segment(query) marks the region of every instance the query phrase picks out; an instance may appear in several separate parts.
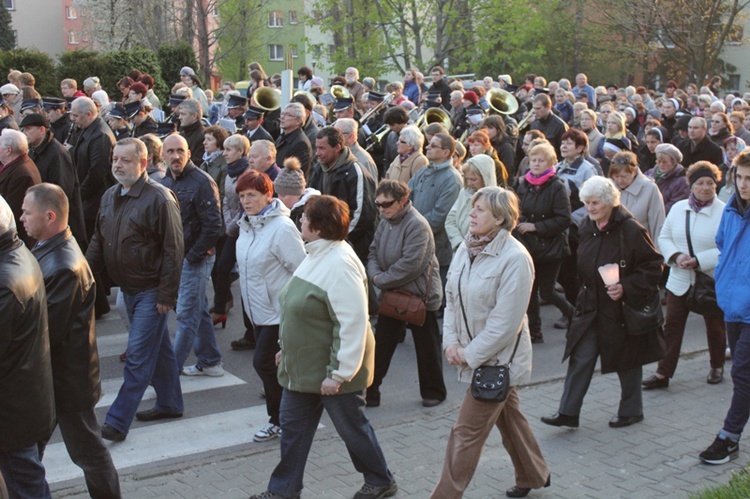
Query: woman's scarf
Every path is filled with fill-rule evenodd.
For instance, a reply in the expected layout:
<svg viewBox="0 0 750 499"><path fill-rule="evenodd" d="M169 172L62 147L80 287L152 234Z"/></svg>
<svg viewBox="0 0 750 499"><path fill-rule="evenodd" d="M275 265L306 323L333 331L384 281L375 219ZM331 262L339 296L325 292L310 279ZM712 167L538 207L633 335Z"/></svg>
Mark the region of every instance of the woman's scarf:
<svg viewBox="0 0 750 499"><path fill-rule="evenodd" d="M227 174L233 179L237 178L248 169L249 165L249 159L246 157L242 157L236 161L232 163L227 165Z"/></svg>
<svg viewBox="0 0 750 499"><path fill-rule="evenodd" d="M554 169L555 168L551 168L539 175L534 175L530 170L526 173L524 178L529 184L537 187L542 185L546 183L556 173Z"/></svg>
<svg viewBox="0 0 750 499"><path fill-rule="evenodd" d="M203 161L209 163L211 162L217 157L223 153L223 151L219 149L217 149L217 150L211 153L207 152L204 152L203 157Z"/></svg>
<svg viewBox="0 0 750 499"><path fill-rule="evenodd" d="M697 199L693 193L690 193L688 200L690 208L697 213L703 208L711 206L714 202L715 196L710 199L710 200L706 202L702 202Z"/></svg>
<svg viewBox="0 0 750 499"><path fill-rule="evenodd" d="M488 244L496 237L500 230L500 228L498 227L486 235L479 237L467 232L465 239L466 246L471 259L472 260L485 249Z"/></svg>

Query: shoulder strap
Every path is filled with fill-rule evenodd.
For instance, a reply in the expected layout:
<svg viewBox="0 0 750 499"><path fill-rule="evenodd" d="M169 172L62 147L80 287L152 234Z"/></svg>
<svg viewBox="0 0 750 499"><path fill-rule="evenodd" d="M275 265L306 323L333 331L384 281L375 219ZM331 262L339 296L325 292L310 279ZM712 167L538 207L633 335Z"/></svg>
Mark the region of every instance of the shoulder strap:
<svg viewBox="0 0 750 499"><path fill-rule="evenodd" d="M429 273L426 288L424 299L424 301L426 304L429 300L429 295L432 282L434 266L434 261L435 257L433 255L430 262ZM460 287L459 285L459 289L460 291Z"/></svg>
<svg viewBox="0 0 750 499"><path fill-rule="evenodd" d="M685 229L690 257L695 257L691 239L690 214L690 210L686 211Z"/></svg>

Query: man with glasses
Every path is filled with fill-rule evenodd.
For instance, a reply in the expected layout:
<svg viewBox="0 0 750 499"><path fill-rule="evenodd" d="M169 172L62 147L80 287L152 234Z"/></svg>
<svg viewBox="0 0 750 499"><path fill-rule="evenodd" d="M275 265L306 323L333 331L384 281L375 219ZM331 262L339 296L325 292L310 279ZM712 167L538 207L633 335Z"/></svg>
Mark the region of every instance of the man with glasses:
<svg viewBox="0 0 750 499"><path fill-rule="evenodd" d="M310 172L312 161L312 147L310 141L303 131L302 126L304 122L305 112L303 105L296 102L287 105L282 112L280 116L280 126L282 133L276 141L277 154L276 159L278 164L283 165L286 158L291 157L296 157L300 162L302 170L306 178L310 177Z"/></svg>
<svg viewBox="0 0 750 499"><path fill-rule="evenodd" d="M452 157L456 147L456 142L449 134L439 133L433 136L427 145L426 157L429 161L428 166L419 169L408 183L411 193L410 197L414 206L424 217L429 223L435 240L435 251L440 267L440 275L444 287L448 270L453 254L451 243L445 230L445 221L448 213L455 202L463 185L462 179L456 168L452 167Z"/></svg>

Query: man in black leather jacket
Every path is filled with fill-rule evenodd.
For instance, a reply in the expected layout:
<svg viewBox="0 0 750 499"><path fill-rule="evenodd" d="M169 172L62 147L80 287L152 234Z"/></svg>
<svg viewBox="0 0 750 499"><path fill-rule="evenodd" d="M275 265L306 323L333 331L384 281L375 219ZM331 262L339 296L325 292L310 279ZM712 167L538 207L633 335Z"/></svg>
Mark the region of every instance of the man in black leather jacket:
<svg viewBox="0 0 750 499"><path fill-rule="evenodd" d="M31 253L18 238L13 213L4 199L0 196L0 395L0 472L5 478L11 497L51 498L37 444L49 438L54 428L55 414L44 281L39 266Z"/></svg>
<svg viewBox="0 0 750 499"><path fill-rule="evenodd" d="M108 450L101 438L99 424L94 409L102 394L94 314L95 286L93 275L68 225L69 204L65 192L55 184L43 183L29 188L24 199L21 220L27 230L39 243L31 250L41 267L47 294L50 349L57 421L66 447L73 462L83 470L89 493L92 497L121 498L118 475ZM46 440L39 444L43 452Z"/></svg>
<svg viewBox="0 0 750 499"><path fill-rule="evenodd" d="M176 304L184 251L184 246L179 207L174 193L155 181L149 179L146 172L147 152L145 144L137 138L126 138L117 143L113 152L112 173L119 182L106 191L102 199L95 230L85 256L94 272L106 268L113 281L121 286L130 322L130 327L123 384L106 417L102 430L103 439L119 441L124 440L146 389L150 383L154 386L157 398L153 409L137 413L140 420L182 417L183 405L178 370L167 326L167 314Z"/></svg>

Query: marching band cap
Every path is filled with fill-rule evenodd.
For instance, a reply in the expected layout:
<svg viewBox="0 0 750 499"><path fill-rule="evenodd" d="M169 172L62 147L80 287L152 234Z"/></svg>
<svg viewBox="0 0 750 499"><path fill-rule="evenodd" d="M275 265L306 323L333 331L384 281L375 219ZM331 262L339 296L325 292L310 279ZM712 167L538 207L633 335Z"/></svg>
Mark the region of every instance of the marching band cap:
<svg viewBox="0 0 750 499"><path fill-rule="evenodd" d="M240 95L229 95L227 102L227 109L235 109L245 107L247 104L247 99Z"/></svg>
<svg viewBox="0 0 750 499"><path fill-rule="evenodd" d="M19 125L21 129L26 126L42 126L49 129L49 123L46 117L40 114L36 113L26 114Z"/></svg>
<svg viewBox="0 0 750 499"><path fill-rule="evenodd" d="M64 109L66 106L66 100L64 99L52 97L42 97L42 109L47 110Z"/></svg>
<svg viewBox="0 0 750 499"><path fill-rule="evenodd" d="M384 94L374 91L370 91L368 94L367 99L368 101L377 102L382 102L385 98Z"/></svg>
<svg viewBox="0 0 750 499"><path fill-rule="evenodd" d="M16 94L20 93L20 91L16 85L8 83L0 87L0 95Z"/></svg>
<svg viewBox="0 0 750 499"><path fill-rule="evenodd" d="M336 112L342 111L351 108L353 104L353 98L349 97L350 98L337 98L335 102L333 111Z"/></svg>
<svg viewBox="0 0 750 499"><path fill-rule="evenodd" d="M134 101L124 105L124 111L125 115L128 119L132 119L143 107L143 101Z"/></svg>
<svg viewBox="0 0 750 499"><path fill-rule="evenodd" d="M180 105L179 104L183 102L182 101L186 100L187 97L183 95L177 95L174 94L170 95L169 100L170 106Z"/></svg>
<svg viewBox="0 0 750 499"><path fill-rule="evenodd" d="M243 115L243 119L261 119L264 115L264 110L260 108L250 105Z"/></svg>
<svg viewBox="0 0 750 499"><path fill-rule="evenodd" d="M123 105L117 102L109 111L108 116L109 116L121 119L127 119L126 111Z"/></svg>
<svg viewBox="0 0 750 499"><path fill-rule="evenodd" d="M158 122L157 127L156 134L161 138L165 137L176 131L176 124L167 122Z"/></svg>
<svg viewBox="0 0 750 499"><path fill-rule="evenodd" d="M22 102L20 110L23 111L27 109L36 108L42 109L42 105L40 99L24 99Z"/></svg>
<svg viewBox="0 0 750 499"><path fill-rule="evenodd" d="M78 97L72 96L74 97L65 97L64 99L67 103L69 105L73 103Z"/></svg>

